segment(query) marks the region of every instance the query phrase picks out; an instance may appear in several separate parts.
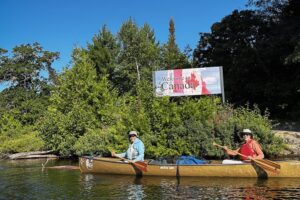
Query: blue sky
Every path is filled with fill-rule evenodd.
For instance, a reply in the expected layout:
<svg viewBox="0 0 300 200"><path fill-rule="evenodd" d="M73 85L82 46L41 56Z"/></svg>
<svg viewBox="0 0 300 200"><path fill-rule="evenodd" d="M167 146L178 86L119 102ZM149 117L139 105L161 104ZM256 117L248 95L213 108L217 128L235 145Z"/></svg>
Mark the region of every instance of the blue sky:
<svg viewBox="0 0 300 200"><path fill-rule="evenodd" d="M106 24L108 28L113 34L117 33L123 23L131 17L140 27L146 22L154 29L156 38L161 44L167 42L169 21L171 17L174 19L175 25L176 42L182 50L188 45L194 50L199 40L199 32L209 32L212 24L219 21L225 16L229 14L236 9L240 10L245 9L246 0L147 0L109 0L105 1L97 0L0 0L0 47L10 51L16 45L39 42L45 50L60 52L60 59L54 63L54 67L59 73L70 61L70 56L73 48L77 46L84 47L90 42L93 36L98 33L102 26Z"/></svg>

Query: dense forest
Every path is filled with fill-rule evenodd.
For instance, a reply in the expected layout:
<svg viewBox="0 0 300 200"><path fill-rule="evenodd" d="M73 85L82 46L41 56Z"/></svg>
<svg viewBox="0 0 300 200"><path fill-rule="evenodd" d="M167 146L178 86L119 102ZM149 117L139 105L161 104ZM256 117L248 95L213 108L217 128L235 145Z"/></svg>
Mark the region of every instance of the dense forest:
<svg viewBox="0 0 300 200"><path fill-rule="evenodd" d="M282 140L271 133L273 123L271 119L300 119L300 67L300 20L299 15L300 5L298 0L275 1L263 0L250 0L251 10L234 11L220 21L212 25L210 33L200 33L198 47L193 51L188 47L182 52L176 44L174 19L169 20L169 37L166 44L160 44L155 38L155 32L147 23L140 27L131 18L123 23L117 34L113 34L104 25L85 47L73 49L72 64L58 75L51 64L59 58L59 52L46 51L39 43L17 45L10 53L0 47L0 81L9 85L0 94L0 154L6 154L26 151L43 150L52 150L63 156L92 154L108 155L110 151L124 151L128 146L127 133L131 130L137 130L146 147L146 157L150 158L167 156L190 155L213 157L223 157L224 153L212 145L213 141L235 148L241 141L239 133L245 127L252 129L256 138L262 145L267 156L278 154L285 146ZM174 98L170 97L157 97L153 96L152 72L156 70L184 68L210 67L208 66L223 66L226 98L227 102L223 104L219 96L202 96Z"/></svg>
<svg viewBox="0 0 300 200"><path fill-rule="evenodd" d="M201 33L201 37L198 46L194 52L194 66L204 66L219 65L223 66L225 81L225 88L228 101L238 105L244 105L245 103L258 104L261 109L269 109L273 118L290 119L299 119L300 115L300 65L300 2L296 0L284 0L278 1L260 0L258 1L250 1L251 5L255 5L259 8L256 10L233 11L231 15L224 17L222 21L216 23L211 26L211 33Z"/></svg>

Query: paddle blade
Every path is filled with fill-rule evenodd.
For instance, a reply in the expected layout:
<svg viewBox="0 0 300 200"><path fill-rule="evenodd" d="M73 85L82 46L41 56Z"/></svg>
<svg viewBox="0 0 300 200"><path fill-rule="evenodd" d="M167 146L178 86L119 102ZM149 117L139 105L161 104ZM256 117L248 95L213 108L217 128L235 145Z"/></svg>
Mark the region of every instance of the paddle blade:
<svg viewBox="0 0 300 200"><path fill-rule="evenodd" d="M147 172L147 164L143 162L139 161L133 163L132 164L138 168L138 169L142 171Z"/></svg>
<svg viewBox="0 0 300 200"><path fill-rule="evenodd" d="M136 161L138 162L134 162L137 164L144 167L147 167L147 164L143 162L139 161Z"/></svg>
<svg viewBox="0 0 300 200"><path fill-rule="evenodd" d="M281 169L281 168L280 164L277 163L269 160L263 159L257 159L255 159L260 161L258 162L261 162L265 164L269 165L277 169Z"/></svg>
<svg viewBox="0 0 300 200"><path fill-rule="evenodd" d="M278 174L280 173L280 169L269 165L260 161L260 160L253 159L252 161L256 163L257 165L258 166L263 169L270 172Z"/></svg>

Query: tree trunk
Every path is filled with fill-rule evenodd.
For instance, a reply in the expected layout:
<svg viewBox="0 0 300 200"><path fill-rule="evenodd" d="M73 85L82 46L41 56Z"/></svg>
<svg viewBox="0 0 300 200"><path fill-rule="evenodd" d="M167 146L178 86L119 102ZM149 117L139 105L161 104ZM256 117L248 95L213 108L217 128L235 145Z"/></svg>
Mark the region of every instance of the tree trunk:
<svg viewBox="0 0 300 200"><path fill-rule="evenodd" d="M52 152L53 151L36 151L34 152L26 152L18 153L10 155L9 154L9 159L18 159L35 158L58 158L58 156L53 154L48 154Z"/></svg>

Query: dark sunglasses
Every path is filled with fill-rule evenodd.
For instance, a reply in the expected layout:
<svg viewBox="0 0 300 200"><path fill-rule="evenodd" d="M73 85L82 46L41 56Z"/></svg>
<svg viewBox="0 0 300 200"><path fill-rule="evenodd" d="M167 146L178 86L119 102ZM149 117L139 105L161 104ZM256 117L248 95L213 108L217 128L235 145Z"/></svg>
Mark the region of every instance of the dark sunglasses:
<svg viewBox="0 0 300 200"><path fill-rule="evenodd" d="M130 135L127 137L131 138L132 137L136 137L136 135Z"/></svg>

